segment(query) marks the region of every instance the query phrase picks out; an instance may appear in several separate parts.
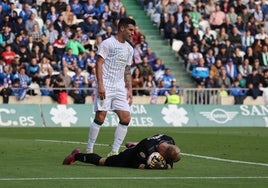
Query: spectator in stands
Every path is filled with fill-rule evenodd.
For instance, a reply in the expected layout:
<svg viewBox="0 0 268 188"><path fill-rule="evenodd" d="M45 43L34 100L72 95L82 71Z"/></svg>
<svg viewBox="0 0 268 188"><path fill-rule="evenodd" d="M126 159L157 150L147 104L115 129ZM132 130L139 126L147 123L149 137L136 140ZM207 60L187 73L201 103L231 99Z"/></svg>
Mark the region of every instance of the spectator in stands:
<svg viewBox="0 0 268 188"><path fill-rule="evenodd" d="M54 50L53 50L57 56L57 58L53 58L56 62L59 58L60 60L62 56L62 54L64 54L66 48L66 44L64 40L64 38L62 34L59 34L57 39L54 42L53 46Z"/></svg>
<svg viewBox="0 0 268 188"><path fill-rule="evenodd" d="M27 29L25 27L25 22L24 24L22 17L19 16L15 19L17 20L13 23L12 32L17 35L18 34L22 31Z"/></svg>
<svg viewBox="0 0 268 188"><path fill-rule="evenodd" d="M142 75L144 80L146 80L148 76L148 75L153 74L154 74L153 70L151 66L148 62L148 60L146 56L142 58L144 59L143 60L142 64L141 64L137 67L140 69L141 75Z"/></svg>
<svg viewBox="0 0 268 188"><path fill-rule="evenodd" d="M225 21L226 17L225 13L222 10L221 12L220 5L218 4L216 4L215 9L214 13L213 11L209 18L209 22L212 30L213 28L213 30L216 29L220 29L223 25Z"/></svg>
<svg viewBox="0 0 268 188"><path fill-rule="evenodd" d="M0 38L1 36L3 41L0 43L3 47L4 46L7 44L12 44L15 38L15 36L13 32L12 32L10 27L9 26L5 26L2 32Z"/></svg>
<svg viewBox="0 0 268 188"><path fill-rule="evenodd" d="M268 87L268 69L264 69L266 70L263 70L262 85L264 88Z"/></svg>
<svg viewBox="0 0 268 188"><path fill-rule="evenodd" d="M231 82L234 81L237 76L238 70L236 63L235 65L232 58L230 58L227 60L227 64L226 62L225 67L227 76L231 79Z"/></svg>
<svg viewBox="0 0 268 188"><path fill-rule="evenodd" d="M152 104L157 104L158 96L166 96L167 90L168 89L164 87L165 83L164 80L159 80L157 86L153 92L150 102Z"/></svg>
<svg viewBox="0 0 268 188"><path fill-rule="evenodd" d="M186 70L187 72L191 72L194 66L198 65L199 62L202 57L203 59L203 56L199 51L198 45L196 44L194 44L192 48L192 50L189 54L188 56L188 60Z"/></svg>
<svg viewBox="0 0 268 188"><path fill-rule="evenodd" d="M232 83L230 78L228 77L226 72L226 68L224 66L222 67L221 68L220 74L217 80L217 84L215 84L219 87L223 86L221 85L224 84L226 88L229 88L230 87Z"/></svg>
<svg viewBox="0 0 268 188"><path fill-rule="evenodd" d="M58 58L61 57L62 59L62 56L57 56L60 54L56 54L56 50L55 52L53 45L52 44L48 44L47 46L47 50L45 51L44 55L50 62L52 66L55 71L59 71L60 69L60 65L58 63L59 60L62 60ZM62 53L61 55L63 55Z"/></svg>
<svg viewBox="0 0 268 188"><path fill-rule="evenodd" d="M237 78L236 78L239 82L239 86L242 88L246 88L247 86L246 82L246 78L243 77L241 73L238 73Z"/></svg>
<svg viewBox="0 0 268 188"><path fill-rule="evenodd" d="M169 44L172 45L172 42L175 36L173 30L178 30L179 26L175 19L174 15L169 15L169 21L165 24L164 33L164 37L169 40ZM189 26L188 27L187 32L190 32L190 26L186 25L185 27ZM179 32L184 32L184 28L183 26L183 30L179 30Z"/></svg>
<svg viewBox="0 0 268 188"><path fill-rule="evenodd" d="M140 36L143 34L141 32L139 26L135 26L134 34L132 38L132 41L134 45L139 43Z"/></svg>
<svg viewBox="0 0 268 188"><path fill-rule="evenodd" d="M108 5L105 5L104 8L103 12L100 18L104 19L106 24L109 25L113 24L112 23L112 17L111 10L110 10Z"/></svg>
<svg viewBox="0 0 268 188"><path fill-rule="evenodd" d="M8 104L9 102L9 97L12 93L12 88L7 85L2 86L1 84L0 89L0 95L2 96L3 100L3 104Z"/></svg>
<svg viewBox="0 0 268 188"><path fill-rule="evenodd" d="M95 88L96 86L96 68L94 68L96 67L92 68L91 72L88 77L88 88L91 88L91 89L92 90L88 90L88 94L91 95L93 95L93 89L92 88Z"/></svg>
<svg viewBox="0 0 268 188"><path fill-rule="evenodd" d="M44 22L46 19L46 17L49 12L52 5L53 5L51 1L52 0L47 0L43 1L40 8L41 10L41 17L43 20ZM56 9L59 11L60 11L60 9ZM59 4L58 2L57 5ZM59 7L58 5L57 8Z"/></svg>
<svg viewBox="0 0 268 188"><path fill-rule="evenodd" d="M268 36L266 32L264 27L261 27L259 33L258 32L255 36L255 39L260 39L262 42L263 44L266 37L267 39Z"/></svg>
<svg viewBox="0 0 268 188"><path fill-rule="evenodd" d="M177 8L177 10L174 14L176 20L179 25L183 22L183 17L184 13L183 6L182 5L178 5Z"/></svg>
<svg viewBox="0 0 268 188"><path fill-rule="evenodd" d="M215 76L213 71L211 71L210 70L209 75L205 80L204 83L205 88L216 88L217 87L216 83L217 79Z"/></svg>
<svg viewBox="0 0 268 188"><path fill-rule="evenodd" d="M164 63L162 59L158 58L157 57L155 64L153 64L152 68L153 68L155 80L157 80L163 75L166 68Z"/></svg>
<svg viewBox="0 0 268 188"><path fill-rule="evenodd" d="M229 9L229 10L226 16L227 16L227 17L230 21L231 24L235 24L235 23L237 20L237 15L235 11L235 7L233 6L232 5Z"/></svg>
<svg viewBox="0 0 268 188"><path fill-rule="evenodd" d="M169 89L169 91L166 97L165 104L177 104L177 105L181 103L181 99L180 97L176 92L174 88L170 88L172 89Z"/></svg>
<svg viewBox="0 0 268 188"><path fill-rule="evenodd" d="M241 36L244 35L246 27L245 23L243 21L241 16L239 15L238 14L237 19L235 23L235 25L238 29L239 33Z"/></svg>
<svg viewBox="0 0 268 188"><path fill-rule="evenodd" d="M186 68L188 61L188 57L191 52L193 47L192 38L189 36L186 37L186 42L184 42L182 46L178 52L179 55L182 59L184 61L185 67Z"/></svg>
<svg viewBox="0 0 268 188"><path fill-rule="evenodd" d="M119 17L120 10L123 5L121 1L117 0L110 0L109 4L109 8L111 11L111 15L113 20L118 19Z"/></svg>
<svg viewBox="0 0 268 188"><path fill-rule="evenodd" d="M199 28L199 21L201 20L201 16L197 10L197 9L196 5L192 5L192 8L190 12L189 13L190 18L193 25L193 28Z"/></svg>
<svg viewBox="0 0 268 188"><path fill-rule="evenodd" d="M22 17L22 18L24 22L24 23L29 19L31 14L33 13L31 9L29 4L27 3L26 2L23 6L22 10L20 11L19 16Z"/></svg>
<svg viewBox="0 0 268 188"><path fill-rule="evenodd" d="M35 44L37 45L34 45L30 53L32 54L30 54L32 58L36 58L38 64L39 63L40 63L41 60L44 55L44 54L41 50L39 45Z"/></svg>
<svg viewBox="0 0 268 188"><path fill-rule="evenodd" d="M183 41L185 41L185 39L191 32L193 28L193 25L190 18L188 14L185 14L183 17L183 22L178 26L174 25L176 26L173 27L175 31L178 30L178 36L175 37L178 39L179 39ZM174 36L172 36L174 37L176 36Z"/></svg>
<svg viewBox="0 0 268 188"><path fill-rule="evenodd" d="M72 12L75 14L78 19L81 19L84 12L84 10L83 5L78 1L80 0L73 0L70 4Z"/></svg>
<svg viewBox="0 0 268 188"><path fill-rule="evenodd" d="M75 70L77 67L77 56L74 54L73 53L71 48L68 48L66 52L63 54L61 62L62 63L61 68L65 67L69 67L67 68L71 71L75 71Z"/></svg>
<svg viewBox="0 0 268 188"><path fill-rule="evenodd" d="M10 65L13 61L15 57L16 54L13 50L12 52L11 44L7 44L5 47L5 49L1 54L1 58L4 60L5 64Z"/></svg>
<svg viewBox="0 0 268 188"><path fill-rule="evenodd" d="M239 87L239 82L236 78L236 81L235 79L231 87L230 88L230 96L233 96L234 98L234 102L235 100L234 104L243 104L243 102L246 96L244 92L240 86Z"/></svg>
<svg viewBox="0 0 268 188"><path fill-rule="evenodd" d="M246 80L247 84L248 84L252 83L255 88L259 87L259 85L262 81L263 78L262 77L258 72L258 70L254 68L252 71L252 73L247 76L247 82Z"/></svg>
<svg viewBox="0 0 268 188"><path fill-rule="evenodd" d="M18 73L14 75L14 80L17 79L19 80L18 86L19 88L18 94L17 96L18 100L23 100L25 97L28 91L28 88L31 83L30 77L26 74L26 69L25 67L21 67Z"/></svg>
<svg viewBox="0 0 268 188"><path fill-rule="evenodd" d="M94 51L90 51L88 56L86 58L87 71L90 73L91 73L92 69L95 68L97 57Z"/></svg>
<svg viewBox="0 0 268 188"><path fill-rule="evenodd" d="M76 74L72 76L72 82L77 82L79 83L79 87L82 88L84 87L86 82L85 83L85 78L82 74L82 69L78 67L77 69L76 67L75 73Z"/></svg>
<svg viewBox="0 0 268 188"><path fill-rule="evenodd" d="M192 72L192 77L195 81L197 85L201 84L204 85L206 79L209 75L209 67L205 65L205 61L204 58L201 58L196 66L193 67Z"/></svg>
<svg viewBox="0 0 268 188"><path fill-rule="evenodd" d="M183 7L184 12L189 12L192 8L192 6L190 2L188 1L190 0L183 0L180 5Z"/></svg>
<svg viewBox="0 0 268 188"><path fill-rule="evenodd" d="M36 20L36 15L33 13L32 12L29 18L29 19L26 20L25 25L26 30L28 33L32 33L35 25L37 25L38 29L39 30L40 30L38 22Z"/></svg>
<svg viewBox="0 0 268 188"><path fill-rule="evenodd" d="M83 32L87 33L88 37L91 39L96 39L96 37L100 30L99 29L98 24L94 21L92 16L88 16L90 17L87 17L86 21L82 22L81 21L80 27L82 28Z"/></svg>
<svg viewBox="0 0 268 188"><path fill-rule="evenodd" d="M134 46L134 52L133 56L134 64L137 65L141 64L142 62L142 58L144 54L143 53L140 47L140 44L138 43L137 42Z"/></svg>
<svg viewBox="0 0 268 188"><path fill-rule="evenodd" d="M48 70L47 75L45 77L44 76L42 81L44 84L44 81L46 78L50 78L51 82L50 80L51 85L49 86L53 87L54 87L54 86L56 82L56 80L58 76L58 72L55 72L53 68L54 67L49 67Z"/></svg>
<svg viewBox="0 0 268 188"><path fill-rule="evenodd" d="M108 26L105 27L104 34L101 35L103 41L104 40L106 39L109 38L114 35L114 33L112 27L108 25Z"/></svg>
<svg viewBox="0 0 268 188"><path fill-rule="evenodd" d="M62 31L64 31L66 26L66 23L64 22L62 14L60 14L53 24L55 29L57 30L59 34L62 34Z"/></svg>
<svg viewBox="0 0 268 188"><path fill-rule="evenodd" d="M72 50L72 54L76 56L78 56L78 55L80 52L83 53L85 52L85 48L77 39L77 34L75 33L73 33L70 39L66 45L66 49L70 49Z"/></svg>
<svg viewBox="0 0 268 188"><path fill-rule="evenodd" d="M211 14L212 16L212 14L215 10L216 9L216 5L214 1L215 0L209 0L208 3L205 4L205 8L206 18L205 16L206 19L210 17Z"/></svg>
<svg viewBox="0 0 268 188"><path fill-rule="evenodd" d="M139 39L139 41L140 47L143 53L143 55L144 57L147 51L147 48L149 48L149 44L146 40L146 39L145 35L142 34Z"/></svg>
<svg viewBox="0 0 268 188"><path fill-rule="evenodd" d="M242 61L244 62L240 65L238 65L238 72L243 76L241 77L245 78L250 74L252 73L252 65L249 64L249 59L246 58Z"/></svg>
<svg viewBox="0 0 268 188"><path fill-rule="evenodd" d="M263 45L262 50L259 57L261 65L261 66L266 67L268 67L268 46L267 45Z"/></svg>
<svg viewBox="0 0 268 188"><path fill-rule="evenodd" d="M44 85L43 83L40 88L41 92L41 96L53 96L53 89L51 87L51 80L48 76L44 81Z"/></svg>
<svg viewBox="0 0 268 188"><path fill-rule="evenodd" d="M220 59L216 59L215 65L214 63L210 68L210 71L213 72L214 77L217 79L219 77L221 70L222 66L223 68L222 60Z"/></svg>
<svg viewBox="0 0 268 188"><path fill-rule="evenodd" d="M221 59L223 65L227 63L227 59L233 56L232 55L230 52L228 54L227 49L227 45L223 44L225 45L221 45L219 51L220 52L216 55L216 59Z"/></svg>
<svg viewBox="0 0 268 188"><path fill-rule="evenodd" d="M175 76L172 74L170 69L168 68L166 68L164 73L161 77L161 78L159 79L164 81L164 88L170 88L171 86L172 79L173 80L175 80Z"/></svg>
<svg viewBox="0 0 268 188"><path fill-rule="evenodd" d="M27 63L26 69L26 73L29 77L32 83L36 83L40 85L41 80L40 75L40 66L38 64L37 59L33 57L29 63L28 65Z"/></svg>
<svg viewBox="0 0 268 188"><path fill-rule="evenodd" d="M67 67L64 67L62 71L61 71L59 75L62 79L64 82L65 88L70 88L72 85L72 77L68 74L69 70Z"/></svg>
<svg viewBox="0 0 268 188"><path fill-rule="evenodd" d="M229 36L227 32L226 33L226 28L225 27L221 27L218 34L216 39L217 39L220 45L225 44L226 40L230 39L229 38Z"/></svg>
<svg viewBox="0 0 268 188"><path fill-rule="evenodd" d="M52 67L50 63L50 60L44 56L41 58L41 60L39 64L38 64L40 68L39 67L40 71L40 77L43 78L48 74L48 70L51 66Z"/></svg>
<svg viewBox="0 0 268 188"><path fill-rule="evenodd" d="M210 68L214 63L215 65L216 59L214 52L214 49L213 48L209 48L206 54L205 53L205 58L206 66L207 66Z"/></svg>
<svg viewBox="0 0 268 188"><path fill-rule="evenodd" d="M243 35L241 39L242 39L242 46L241 46L243 51L246 51L247 48L252 46L253 45L255 40L253 36L252 37L251 32L248 28L248 30L246 30L245 35Z"/></svg>
<svg viewBox="0 0 268 188"><path fill-rule="evenodd" d="M215 39L213 35L212 36L210 27L207 27L205 30L205 32L203 36L204 41L205 40L208 47L212 47L214 45L214 41Z"/></svg>
<svg viewBox="0 0 268 188"><path fill-rule="evenodd" d="M256 8L253 14L256 22L258 25L262 25L263 24L264 16L264 15L261 9L261 4L257 4L256 7Z"/></svg>
<svg viewBox="0 0 268 188"><path fill-rule="evenodd" d="M1 23L0 24L0 31L1 31L7 26L11 28L12 30L12 23L8 14L5 14L4 16L3 14L3 18Z"/></svg>
<svg viewBox="0 0 268 188"><path fill-rule="evenodd" d="M12 2L10 2L10 12L9 10L8 15L10 19L10 20L12 23L12 25L15 21L16 22L18 16L18 12L16 10L16 4Z"/></svg>
<svg viewBox="0 0 268 188"><path fill-rule="evenodd" d="M242 41L241 36L240 34L239 36L239 31L237 27L237 26L234 25L232 29L232 31L229 36L229 39L231 43L234 47L239 47L240 49Z"/></svg>
<svg viewBox="0 0 268 188"><path fill-rule="evenodd" d="M69 92L68 94L73 98L73 103L76 104L85 104L86 93L85 90L80 87L79 88L79 83L78 81L74 81L73 83L73 87L72 88Z"/></svg>
<svg viewBox="0 0 268 188"><path fill-rule="evenodd" d="M249 60L249 64L252 65L254 64L254 60L258 57L255 53L254 55L253 51L252 46L248 46L250 47L247 47L245 52L244 59L247 58Z"/></svg>
<svg viewBox="0 0 268 188"><path fill-rule="evenodd" d="M53 24L50 24L48 30L47 30L43 33L45 34L47 38L49 43L52 44L54 44L55 40L57 39L59 34L57 30L56 31Z"/></svg>
<svg viewBox="0 0 268 188"><path fill-rule="evenodd" d="M153 94L153 92L156 87L155 81L154 80L154 76L151 74L147 76L147 80L144 80L143 87L143 95L149 96Z"/></svg>
<svg viewBox="0 0 268 188"><path fill-rule="evenodd" d="M150 66L154 67L153 66L156 62L157 57L155 53L153 52L151 47L150 47L146 49L148 50L147 51L145 55L147 58L148 62L150 65Z"/></svg>
<svg viewBox="0 0 268 188"><path fill-rule="evenodd" d="M53 95L51 96L55 102L56 101L59 104L68 104L68 94L65 88L65 84L61 77L58 76L56 79L56 80L53 85Z"/></svg>
<svg viewBox="0 0 268 188"><path fill-rule="evenodd" d="M233 62L237 67L243 63L244 55L243 51L242 53L239 47L236 47L233 54L232 58Z"/></svg>
<svg viewBox="0 0 268 188"><path fill-rule="evenodd" d="M11 87L12 85L13 76L11 66L9 65L4 65L0 68L2 68L2 71L0 73L0 86L3 86L4 88Z"/></svg>
<svg viewBox="0 0 268 188"><path fill-rule="evenodd" d="M258 58L256 58L255 57L254 62L252 65L252 70L253 68L257 69L257 72L262 75L263 75L263 70L265 70L260 64L260 62Z"/></svg>
<svg viewBox="0 0 268 188"><path fill-rule="evenodd" d="M144 79L139 68L137 67L132 74L132 81L133 95L136 96L138 95L139 96L143 94L143 90L140 90L143 88L144 80ZM149 76L148 74L147 77Z"/></svg>
<svg viewBox="0 0 268 188"><path fill-rule="evenodd" d="M204 89L204 85L198 84L196 89L194 93L194 104L204 104L208 103L208 95L207 95L205 90Z"/></svg>

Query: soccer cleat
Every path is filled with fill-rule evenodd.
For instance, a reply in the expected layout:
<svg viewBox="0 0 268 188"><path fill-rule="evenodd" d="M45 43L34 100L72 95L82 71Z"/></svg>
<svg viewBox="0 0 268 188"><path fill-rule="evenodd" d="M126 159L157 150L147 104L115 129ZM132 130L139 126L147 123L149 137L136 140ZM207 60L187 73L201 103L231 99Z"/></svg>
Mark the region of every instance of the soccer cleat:
<svg viewBox="0 0 268 188"><path fill-rule="evenodd" d="M109 157L114 155L118 155L120 153L113 151L112 151L106 156Z"/></svg>
<svg viewBox="0 0 268 188"><path fill-rule="evenodd" d="M133 147L137 145L137 142L126 142L125 147L128 148Z"/></svg>
<svg viewBox="0 0 268 188"><path fill-rule="evenodd" d="M65 165L70 165L74 163L75 161L75 156L77 153L81 153L80 149L78 148L74 149L71 153L72 154L70 154L64 159L62 164Z"/></svg>

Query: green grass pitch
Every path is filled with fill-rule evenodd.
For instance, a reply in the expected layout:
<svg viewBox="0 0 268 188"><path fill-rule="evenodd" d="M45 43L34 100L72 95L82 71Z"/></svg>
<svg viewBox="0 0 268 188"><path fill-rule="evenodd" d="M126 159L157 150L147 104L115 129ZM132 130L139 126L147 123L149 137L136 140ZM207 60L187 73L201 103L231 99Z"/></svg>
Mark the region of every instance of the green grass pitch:
<svg viewBox="0 0 268 188"><path fill-rule="evenodd" d="M86 146L88 132L88 128L0 128L0 187L5 188L58 188L62 187L67 188L82 188L86 187L115 188L125 187L130 188L158 187L209 188L268 188L268 128L218 128L220 127L209 128L205 127L201 128L194 127L190 128L146 128L130 127L125 141L138 141L143 138L154 134L161 133L172 136L183 152L182 160L174 165L174 169L160 171L105 167L99 167L87 164L77 162L73 165L65 166L61 164L64 157L71 152L73 148L78 147L84 151ZM115 128L104 128L101 129L95 148L95 152L105 156L110 150L110 145L112 141Z"/></svg>

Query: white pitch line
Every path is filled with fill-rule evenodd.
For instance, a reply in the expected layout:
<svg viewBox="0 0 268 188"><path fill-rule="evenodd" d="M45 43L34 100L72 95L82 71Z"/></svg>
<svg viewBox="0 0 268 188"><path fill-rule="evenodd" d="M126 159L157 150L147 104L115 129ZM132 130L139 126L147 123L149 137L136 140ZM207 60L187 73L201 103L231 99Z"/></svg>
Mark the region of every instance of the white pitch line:
<svg viewBox="0 0 268 188"><path fill-rule="evenodd" d="M264 166L268 167L268 164L266 163L262 163L252 162L236 160L227 159L214 157L198 155L196 154L180 153L184 156L188 156L197 158L201 158L205 159L212 160L220 161L233 163L244 164L251 165ZM64 141L54 140L49 140L37 139L34 141L45 142L61 143L76 144L88 144L84 142ZM97 144L97 142L95 145L101 146L105 146L107 147L112 145L106 144ZM126 146L122 146L120 147L124 147Z"/></svg>
<svg viewBox="0 0 268 188"><path fill-rule="evenodd" d="M251 165L266 166L268 167L268 164L266 163L249 162L245 161L233 160L220 158L214 157L205 156L192 154L182 153L182 155L187 156L193 157L206 159L211 160L221 161L226 162L234 163L247 164Z"/></svg>
<svg viewBox="0 0 268 188"><path fill-rule="evenodd" d="M159 180L166 180L170 179L175 180L208 180L227 179L268 179L268 176L249 176L241 177L243 176L231 177L227 177L229 176L223 177L218 177L214 176L216 177L68 177L70 178L64 177L51 177L43 178L45 177L35 178L0 178L0 181L39 181L44 180L42 181L55 180L152 180L150 179Z"/></svg>

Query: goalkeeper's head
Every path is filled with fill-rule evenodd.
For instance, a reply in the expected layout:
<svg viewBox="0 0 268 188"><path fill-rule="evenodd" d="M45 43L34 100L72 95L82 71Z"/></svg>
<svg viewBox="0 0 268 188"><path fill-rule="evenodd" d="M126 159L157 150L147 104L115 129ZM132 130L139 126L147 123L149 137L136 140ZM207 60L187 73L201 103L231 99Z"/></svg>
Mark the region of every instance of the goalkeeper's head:
<svg viewBox="0 0 268 188"><path fill-rule="evenodd" d="M165 152L165 159L168 160L175 162L178 162L179 161L181 157L180 156L180 148L178 146L174 145L168 144L167 148Z"/></svg>

